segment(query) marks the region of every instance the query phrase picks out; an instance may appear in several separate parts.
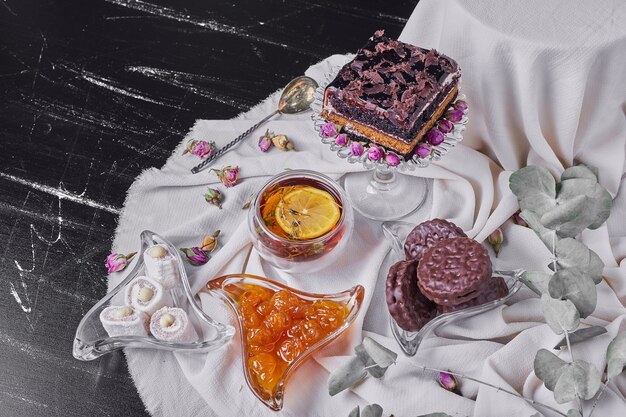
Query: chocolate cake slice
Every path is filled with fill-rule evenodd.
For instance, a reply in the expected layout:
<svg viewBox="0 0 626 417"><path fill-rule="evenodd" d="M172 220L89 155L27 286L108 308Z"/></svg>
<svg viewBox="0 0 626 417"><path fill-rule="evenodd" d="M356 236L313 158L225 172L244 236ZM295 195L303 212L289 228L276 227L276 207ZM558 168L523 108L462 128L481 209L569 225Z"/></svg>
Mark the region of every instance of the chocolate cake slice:
<svg viewBox="0 0 626 417"><path fill-rule="evenodd" d="M388 38L379 29L357 53L355 58L343 67L325 90L322 117L342 126L348 131L364 137L377 144L384 146L404 155L410 154L420 140L444 112L457 95L460 76L460 70L457 63L450 58L433 50L428 50Z"/></svg>

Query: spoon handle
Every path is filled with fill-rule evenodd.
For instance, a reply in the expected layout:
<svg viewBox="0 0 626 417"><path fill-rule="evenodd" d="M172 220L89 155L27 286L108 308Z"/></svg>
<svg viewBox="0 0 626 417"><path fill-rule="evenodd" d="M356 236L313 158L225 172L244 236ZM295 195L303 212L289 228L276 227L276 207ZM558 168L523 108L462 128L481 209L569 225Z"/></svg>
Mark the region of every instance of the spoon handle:
<svg viewBox="0 0 626 417"><path fill-rule="evenodd" d="M228 151L234 146L240 142L256 129L267 121L275 115L281 112L279 110L275 110L274 112L268 115L226 145L215 152L199 164L191 169L191 172L195 174L202 170L212 162Z"/></svg>

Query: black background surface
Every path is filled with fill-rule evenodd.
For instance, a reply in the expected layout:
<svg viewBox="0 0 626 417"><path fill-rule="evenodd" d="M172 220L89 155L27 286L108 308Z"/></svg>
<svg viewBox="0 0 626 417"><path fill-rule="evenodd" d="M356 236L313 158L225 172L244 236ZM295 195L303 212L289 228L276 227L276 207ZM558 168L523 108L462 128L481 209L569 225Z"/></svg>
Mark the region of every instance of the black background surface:
<svg viewBox="0 0 626 417"><path fill-rule="evenodd" d="M88 363L73 359L70 348L79 319L106 293L106 273L103 262L109 252L117 220L130 184L143 169L161 166L197 118L227 119L245 111L319 60L334 53L355 52L375 30L382 28L391 36L397 37L418 1L285 1L99 0L0 0L0 416L139 416L147 414L128 373L122 353L115 353Z"/></svg>

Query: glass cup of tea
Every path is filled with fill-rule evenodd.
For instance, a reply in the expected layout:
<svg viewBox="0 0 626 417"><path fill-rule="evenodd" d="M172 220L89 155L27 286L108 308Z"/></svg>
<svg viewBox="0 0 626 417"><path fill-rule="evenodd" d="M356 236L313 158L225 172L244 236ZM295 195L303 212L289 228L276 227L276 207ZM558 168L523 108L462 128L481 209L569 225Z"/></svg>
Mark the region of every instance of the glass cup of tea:
<svg viewBox="0 0 626 417"><path fill-rule="evenodd" d="M346 194L339 184L324 174L309 170L290 170L274 176L260 189L251 206L248 218L248 224L253 246L265 260L279 269L289 272L313 272L326 267L338 259L346 245L352 232L354 221L352 207Z"/></svg>

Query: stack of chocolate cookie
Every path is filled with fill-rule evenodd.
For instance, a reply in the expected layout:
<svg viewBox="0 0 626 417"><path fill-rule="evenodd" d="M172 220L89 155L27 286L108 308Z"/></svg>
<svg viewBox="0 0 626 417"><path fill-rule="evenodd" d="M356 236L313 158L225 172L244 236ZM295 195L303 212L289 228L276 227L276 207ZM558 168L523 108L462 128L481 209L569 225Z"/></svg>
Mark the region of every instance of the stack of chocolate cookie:
<svg viewBox="0 0 626 417"><path fill-rule="evenodd" d="M408 331L418 331L439 313L445 313L480 305L501 298L508 294L508 287L501 277L492 277L491 263L487 250L479 243L467 237L459 227L450 222L440 219L433 219L417 225L408 236L404 245L406 260L397 262L390 268L386 283L386 298L390 314L401 328Z"/></svg>

